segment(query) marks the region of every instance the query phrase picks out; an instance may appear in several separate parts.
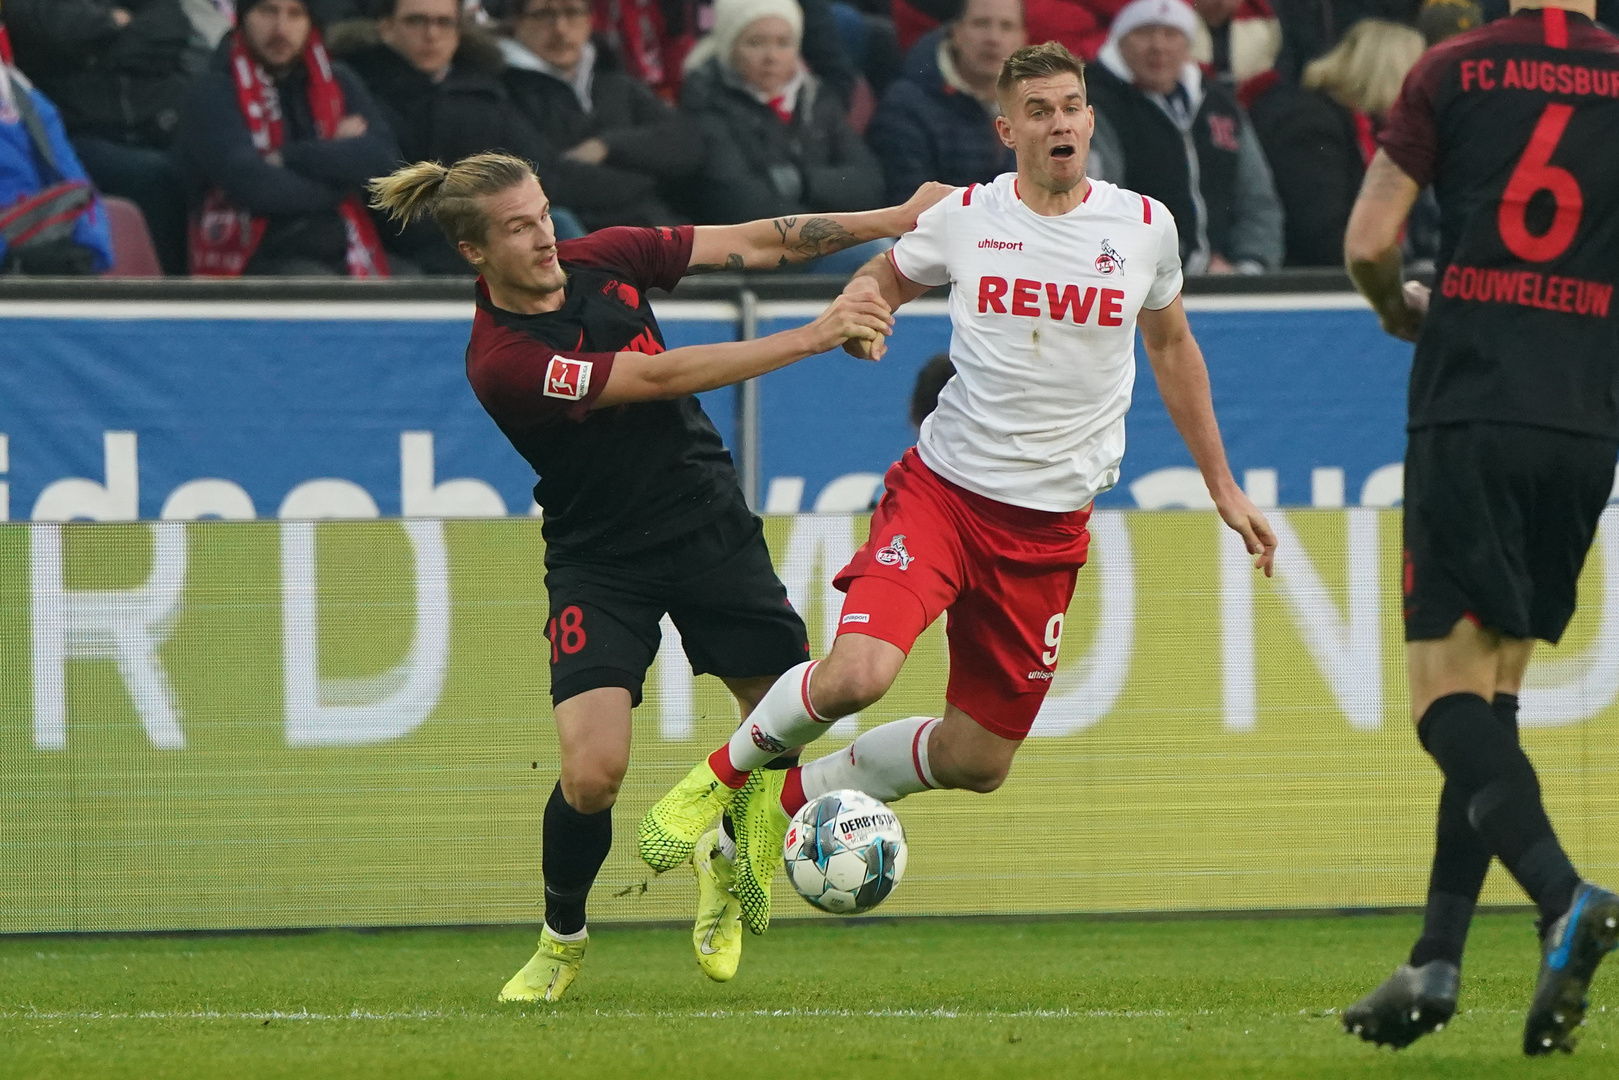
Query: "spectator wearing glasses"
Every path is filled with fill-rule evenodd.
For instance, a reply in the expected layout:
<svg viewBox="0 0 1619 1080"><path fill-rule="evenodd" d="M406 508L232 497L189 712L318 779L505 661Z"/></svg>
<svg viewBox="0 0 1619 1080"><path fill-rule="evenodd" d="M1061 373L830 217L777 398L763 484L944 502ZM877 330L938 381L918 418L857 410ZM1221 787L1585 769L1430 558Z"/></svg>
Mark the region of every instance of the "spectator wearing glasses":
<svg viewBox="0 0 1619 1080"><path fill-rule="evenodd" d="M499 43L507 66L502 78L512 100L567 165L565 170L546 169L548 191L574 208L589 226L675 224L682 218L670 205L689 205L695 194L691 189L703 157L700 135L694 124L625 71L607 43L592 38L592 12L588 0L514 0L509 19L512 35Z"/></svg>
<svg viewBox="0 0 1619 1080"><path fill-rule="evenodd" d="M512 103L500 78L505 67L496 40L486 32L463 21L461 0L376 0L373 10L378 19L346 22L333 31L332 53L353 68L375 96L398 140L400 161L430 160L449 164L476 153L502 150L544 166L554 157L542 136ZM435 228L421 221L405 226L381 223L389 249L426 274L464 276L470 268Z"/></svg>
<svg viewBox="0 0 1619 1080"><path fill-rule="evenodd" d="M1021 0L968 0L963 10L952 23L923 37L906 57L905 74L887 90L867 131L867 139L881 160L890 201L901 201L927 180L958 186L988 182L1001 173L1015 169L1014 152L1002 143L994 125L999 109L995 90L1002 63L1026 41Z"/></svg>
<svg viewBox="0 0 1619 1080"><path fill-rule="evenodd" d="M304 0L237 0L237 29L222 42L213 67L194 83L177 130L175 154L191 190L190 260L192 272L220 277L246 274L387 276L388 262L361 195L368 180L391 170L399 154L388 124L362 82L347 68L330 60Z"/></svg>
<svg viewBox="0 0 1619 1080"><path fill-rule="evenodd" d="M460 0L378 0L376 22L346 22L333 40L333 52L360 75L390 118L404 161L433 160L450 163L472 154L500 148L531 160L545 153L538 133L513 106L500 80L504 65L497 42L483 31L462 21Z"/></svg>
<svg viewBox="0 0 1619 1080"><path fill-rule="evenodd" d="M881 172L874 155L846 123L843 102L810 73L799 52L804 15L795 0L721 0L715 7L715 29L688 55L682 106L702 123L707 154L701 190L702 221L728 223L809 213L863 210L879 206L883 196Z"/></svg>

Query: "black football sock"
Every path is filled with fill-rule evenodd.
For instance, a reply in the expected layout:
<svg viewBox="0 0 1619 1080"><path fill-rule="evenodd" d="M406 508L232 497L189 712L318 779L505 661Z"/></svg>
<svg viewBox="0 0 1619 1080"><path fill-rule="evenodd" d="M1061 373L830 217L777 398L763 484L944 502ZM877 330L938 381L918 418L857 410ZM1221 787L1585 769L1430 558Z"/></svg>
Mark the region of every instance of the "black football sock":
<svg viewBox="0 0 1619 1080"><path fill-rule="evenodd" d="M1446 776L1446 783L1457 785L1456 797L1465 801L1468 819L1484 841L1536 904L1548 924L1567 910L1580 878L1558 842L1542 804L1540 786L1532 764L1483 698L1475 694L1457 693L1435 700L1418 725L1419 737Z"/></svg>
<svg viewBox="0 0 1619 1080"><path fill-rule="evenodd" d="M566 802L559 782L553 791L544 811L542 860L545 894L545 922L555 934L574 934L583 929L586 921L586 899L599 870L610 849L612 837L611 808L591 814L582 814Z"/></svg>
<svg viewBox="0 0 1619 1080"><path fill-rule="evenodd" d="M1427 898L1423 930L1409 957L1410 966L1419 967L1437 959L1460 965L1471 920L1493 856L1467 817L1467 800L1458 796L1458 785L1447 780L1440 797L1436 843ZM1497 692L1491 706L1498 722L1516 744L1518 696Z"/></svg>

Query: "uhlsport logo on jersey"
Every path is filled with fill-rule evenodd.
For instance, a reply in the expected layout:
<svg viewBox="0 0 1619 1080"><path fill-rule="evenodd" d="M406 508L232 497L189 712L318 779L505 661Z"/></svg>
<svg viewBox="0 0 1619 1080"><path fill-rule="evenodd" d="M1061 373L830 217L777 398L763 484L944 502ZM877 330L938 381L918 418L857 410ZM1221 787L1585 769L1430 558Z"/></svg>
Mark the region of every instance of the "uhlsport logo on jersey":
<svg viewBox="0 0 1619 1080"><path fill-rule="evenodd" d="M1109 240L1103 239L1101 243L1101 252L1095 260L1095 267L1100 273L1111 275L1124 269L1125 259L1112 246Z"/></svg>
<svg viewBox="0 0 1619 1080"><path fill-rule="evenodd" d="M907 550L904 543L905 538L904 534L896 534L890 541L888 545L878 551L875 556L876 560L882 565L891 566L897 565L902 571L907 570L914 558Z"/></svg>
<svg viewBox="0 0 1619 1080"><path fill-rule="evenodd" d="M588 393L592 363L588 361L574 360L554 354L547 368L543 395L555 398L578 401L583 399Z"/></svg>
<svg viewBox="0 0 1619 1080"><path fill-rule="evenodd" d="M1027 673L1026 679L1033 681L1049 681L1054 679L1054 672L1042 670L1034 670Z"/></svg>

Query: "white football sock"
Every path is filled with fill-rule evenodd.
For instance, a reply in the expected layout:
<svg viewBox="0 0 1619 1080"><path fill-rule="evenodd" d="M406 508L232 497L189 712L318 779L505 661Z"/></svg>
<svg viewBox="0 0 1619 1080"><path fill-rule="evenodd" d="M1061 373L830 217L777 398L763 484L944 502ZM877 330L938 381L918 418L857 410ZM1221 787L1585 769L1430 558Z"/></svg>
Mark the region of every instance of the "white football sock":
<svg viewBox="0 0 1619 1080"><path fill-rule="evenodd" d="M819 661L810 661L796 666L785 673L774 683L754 710L742 723L729 742L728 753L731 764L740 773L745 774L763 766L781 755L819 739L835 723L835 719L824 719L815 714L810 704L808 691L810 674Z"/></svg>
<svg viewBox="0 0 1619 1080"><path fill-rule="evenodd" d="M928 742L933 730L942 720L931 717L912 717L882 725L862 734L845 750L817 760L801 768L800 778L806 802L832 791L848 789L860 791L887 804L910 794L938 787L928 764Z"/></svg>

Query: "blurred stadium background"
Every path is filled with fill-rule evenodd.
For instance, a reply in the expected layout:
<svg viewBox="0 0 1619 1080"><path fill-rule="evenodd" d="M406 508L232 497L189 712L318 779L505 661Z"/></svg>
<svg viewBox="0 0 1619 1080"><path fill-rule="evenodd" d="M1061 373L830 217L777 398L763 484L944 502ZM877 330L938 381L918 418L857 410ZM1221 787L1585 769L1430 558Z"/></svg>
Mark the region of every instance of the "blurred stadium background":
<svg viewBox="0 0 1619 1080"><path fill-rule="evenodd" d="M471 310L461 284L82 282L8 283L0 311L0 689L0 933L539 922L539 813L558 769L544 662L543 549L522 463L477 406L458 363ZM1142 361L1123 482L1099 504L1092 557L1065 625L1061 674L1008 785L990 798L942 792L898 806L912 842L909 877L883 911L901 915L1361 909L1421 903L1438 774L1410 735L1400 637L1399 469L1406 356L1334 274L1193 283L1188 295L1235 468L1285 540L1275 581L1254 576L1200 493ZM827 579L862 539L879 476L912 438L905 409L916 372L949 338L943 305L925 300L901 316L889 359L877 367L826 355L706 402L738 454L784 580L824 652L838 607ZM1619 874L1619 519L1604 522L1570 638L1532 673L1524 734L1573 857L1599 881ZM620 839L593 900L592 922L686 919L694 886L685 875L651 880L624 839L648 803L734 726L734 707L717 682L691 677L670 628L635 727L635 758L617 814ZM671 346L761 333L810 316L839 281L705 280L657 306ZM946 654L936 625L886 701L837 727L811 754L845 745L864 726L940 708ZM1515 889L1494 877L1485 901L1516 902ZM778 901L780 917L812 916L790 896Z"/></svg>

